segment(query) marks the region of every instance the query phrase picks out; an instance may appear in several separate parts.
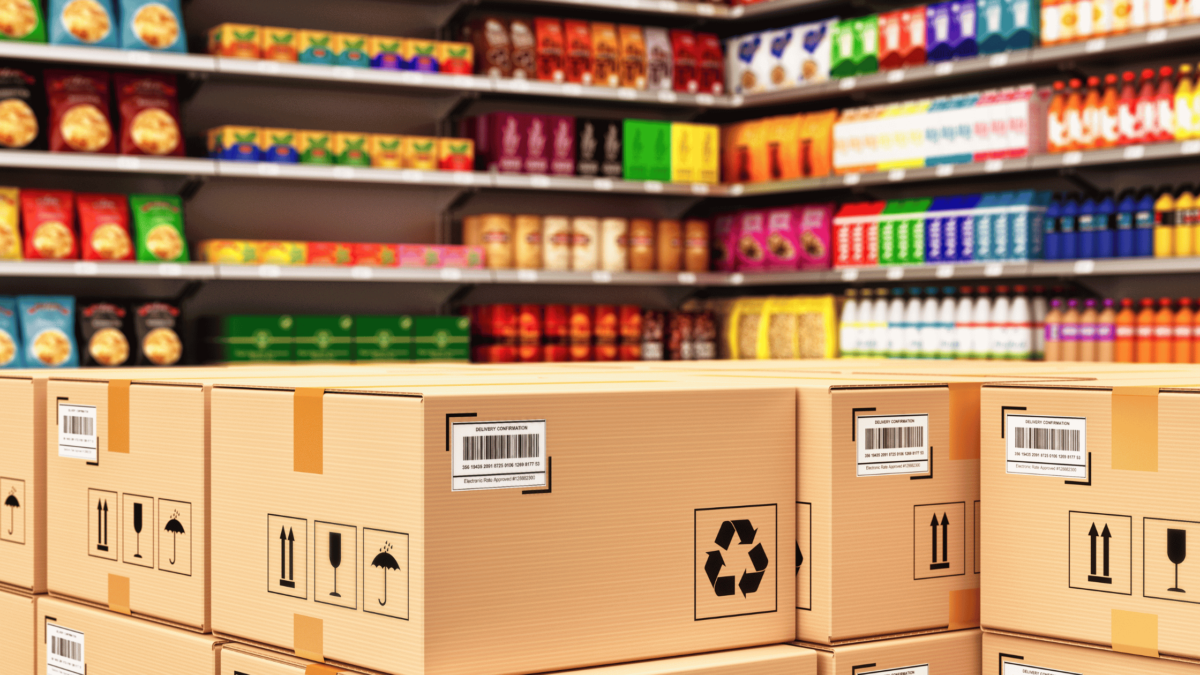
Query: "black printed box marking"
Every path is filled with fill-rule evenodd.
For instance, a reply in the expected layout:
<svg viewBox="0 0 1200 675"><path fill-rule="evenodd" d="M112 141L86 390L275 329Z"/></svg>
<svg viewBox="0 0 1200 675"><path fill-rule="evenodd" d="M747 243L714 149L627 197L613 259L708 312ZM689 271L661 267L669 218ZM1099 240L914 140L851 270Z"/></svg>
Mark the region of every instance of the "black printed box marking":
<svg viewBox="0 0 1200 675"><path fill-rule="evenodd" d="M1068 547L1069 588L1125 595L1132 595L1132 516L1071 511L1069 515Z"/></svg>
<svg viewBox="0 0 1200 675"><path fill-rule="evenodd" d="M307 519L279 515L269 514L267 525L268 574L267 583L269 592L307 600Z"/></svg>

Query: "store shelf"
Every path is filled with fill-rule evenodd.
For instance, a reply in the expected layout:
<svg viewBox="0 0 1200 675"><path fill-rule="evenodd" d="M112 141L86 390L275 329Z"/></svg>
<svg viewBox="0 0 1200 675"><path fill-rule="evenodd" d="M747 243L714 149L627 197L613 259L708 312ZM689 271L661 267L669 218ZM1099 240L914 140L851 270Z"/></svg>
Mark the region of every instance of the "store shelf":
<svg viewBox="0 0 1200 675"><path fill-rule="evenodd" d="M837 0L765 0L748 5L730 5L678 0L514 0L525 4L554 5L565 7L581 7L611 11L620 11L717 20L748 19L759 19L824 5L833 5Z"/></svg>
<svg viewBox="0 0 1200 675"><path fill-rule="evenodd" d="M157 52L90 47L84 47L5 41L0 43L0 59L26 59L78 65L165 70L204 73L212 73L217 71L217 59L206 55Z"/></svg>
<svg viewBox="0 0 1200 675"><path fill-rule="evenodd" d="M1037 170L1117 164L1132 162L1147 162L1187 158L1200 155L1200 139L1180 142L1136 145L1082 152L1071 152L1034 156L1030 162L1030 169Z"/></svg>
<svg viewBox="0 0 1200 675"><path fill-rule="evenodd" d="M406 185L484 187L494 184L490 174L479 172L433 171L409 169L385 169L365 167L258 162L216 161L216 173L221 177L268 178L288 180L375 183Z"/></svg>
<svg viewBox="0 0 1200 675"><path fill-rule="evenodd" d="M530 96L580 98L601 101L611 101L625 103L637 103L676 107L730 109L742 106L743 96L717 96L710 94L692 94L663 90L659 91L641 90L628 87L613 87L585 86L573 83L556 83L537 80L492 78L489 92Z"/></svg>
<svg viewBox="0 0 1200 675"><path fill-rule="evenodd" d="M673 196L718 197L730 196L730 192L726 186L700 183L673 183L657 181L630 181L618 179L584 177L580 176L554 176L502 173L489 174L492 187L507 189L524 189L558 191L635 194L655 194Z"/></svg>
<svg viewBox="0 0 1200 675"><path fill-rule="evenodd" d="M348 267L304 266L293 267L272 265L242 266L235 265L219 265L217 269L217 278L223 280L268 280L336 282L361 281L423 283L452 283L456 284L487 283L492 281L492 273L487 270L448 268L433 269L354 266Z"/></svg>
<svg viewBox="0 0 1200 675"><path fill-rule="evenodd" d="M25 261L0 261L0 277L76 278L89 279L167 279L190 280L211 280L216 278L216 267L201 263L160 263L69 261L25 260Z"/></svg>
<svg viewBox="0 0 1200 675"><path fill-rule="evenodd" d="M0 150L0 167L28 169L114 172L172 175L207 176L216 175L216 162L207 159L189 158L169 158L59 152Z"/></svg>

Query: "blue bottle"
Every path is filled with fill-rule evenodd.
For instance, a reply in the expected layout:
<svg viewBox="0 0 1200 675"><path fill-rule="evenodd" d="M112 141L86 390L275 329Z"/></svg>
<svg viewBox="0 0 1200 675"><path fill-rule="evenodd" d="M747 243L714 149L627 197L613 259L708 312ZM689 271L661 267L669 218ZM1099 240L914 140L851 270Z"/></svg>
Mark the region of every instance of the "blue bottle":
<svg viewBox="0 0 1200 675"><path fill-rule="evenodd" d="M1121 193L1120 199L1116 209L1115 220L1116 242L1115 257L1133 257L1135 253L1135 213L1137 209L1137 200L1135 191L1130 188Z"/></svg>
<svg viewBox="0 0 1200 675"><path fill-rule="evenodd" d="M1094 258L1114 258L1115 242L1115 213L1116 209L1113 191L1104 192L1096 208L1095 219L1093 225L1095 236L1095 247Z"/></svg>
<svg viewBox="0 0 1200 675"><path fill-rule="evenodd" d="M1152 188L1145 188L1139 197L1136 206L1134 223L1135 231L1135 238L1134 257L1153 257L1153 252L1155 216L1154 208L1155 196Z"/></svg>
<svg viewBox="0 0 1200 675"><path fill-rule="evenodd" d="M1082 201L1079 210L1079 215L1077 221L1077 256L1082 259L1091 259L1095 257L1095 219L1097 204L1093 197L1088 197Z"/></svg>
<svg viewBox="0 0 1200 675"><path fill-rule="evenodd" d="M1061 203L1060 196L1056 194L1052 197L1045 213L1044 256L1045 260L1054 260L1061 259L1061 237L1059 229L1059 222L1061 215Z"/></svg>
<svg viewBox="0 0 1200 675"><path fill-rule="evenodd" d="M1064 200L1059 221L1059 225L1061 253L1061 259L1068 260L1078 259L1079 243L1079 234L1078 225L1080 205L1078 195L1071 194Z"/></svg>

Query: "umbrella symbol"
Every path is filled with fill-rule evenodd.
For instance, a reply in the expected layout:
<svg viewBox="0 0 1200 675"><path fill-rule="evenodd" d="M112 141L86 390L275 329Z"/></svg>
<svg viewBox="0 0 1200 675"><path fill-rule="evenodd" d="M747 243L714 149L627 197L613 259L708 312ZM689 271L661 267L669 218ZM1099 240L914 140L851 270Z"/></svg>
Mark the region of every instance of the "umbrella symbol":
<svg viewBox="0 0 1200 675"><path fill-rule="evenodd" d="M371 564L373 566L382 568L384 571L384 598L378 601L381 606L386 605L387 599L387 593L386 576L387 570L400 570L399 564L389 551L393 548L390 542L385 542L385 544L374 558Z"/></svg>
<svg viewBox="0 0 1200 675"><path fill-rule="evenodd" d="M10 527L7 534L13 534L13 529L15 520L13 516L13 510L20 507L20 503L15 493L15 488L10 488L10 492L4 501L4 505L10 507Z"/></svg>
<svg viewBox="0 0 1200 675"><path fill-rule="evenodd" d="M165 524L165 530L173 533L173 552L169 564L174 565L176 552L176 535L185 533L184 528L178 519L180 513L174 509L171 519Z"/></svg>

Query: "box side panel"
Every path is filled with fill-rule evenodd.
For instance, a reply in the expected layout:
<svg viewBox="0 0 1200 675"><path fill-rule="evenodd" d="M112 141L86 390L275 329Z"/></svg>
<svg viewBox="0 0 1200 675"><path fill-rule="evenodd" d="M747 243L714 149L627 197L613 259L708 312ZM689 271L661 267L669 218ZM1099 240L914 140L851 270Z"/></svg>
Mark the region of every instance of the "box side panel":
<svg viewBox="0 0 1200 675"><path fill-rule="evenodd" d="M981 653L981 630L971 629L925 635L868 642L833 648L835 666L830 675L860 675L868 673L885 673L889 675L939 675L947 672L956 675L981 675L982 658Z"/></svg>
<svg viewBox="0 0 1200 675"><path fill-rule="evenodd" d="M0 661L0 673L7 675L18 675L33 672L36 668L34 661L36 652L35 637L36 613L36 596L18 594L0 591L0 635L3 635L3 657Z"/></svg>
<svg viewBox="0 0 1200 675"><path fill-rule="evenodd" d="M832 620L831 594L833 573L831 524L834 505L831 487L831 448L833 432L832 399L826 389L799 387L798 391L797 526L796 618L797 639L825 644L831 640Z"/></svg>
<svg viewBox="0 0 1200 675"><path fill-rule="evenodd" d="M1200 664L1161 658L1157 659L1115 652L1100 648L1066 644L1044 640L985 632L983 636L983 668L985 673L998 673L1002 675L1024 675L1031 672L1040 675L1074 675L1079 672L1094 675L1193 675L1200 672Z"/></svg>
<svg viewBox="0 0 1200 675"><path fill-rule="evenodd" d="M0 444L0 504L10 503L0 511L0 584L34 592L45 592L45 460L41 450L44 443L44 419L38 417L37 397L39 390L44 394L45 380L13 379L0 379L0 429L4 429L4 442Z"/></svg>

